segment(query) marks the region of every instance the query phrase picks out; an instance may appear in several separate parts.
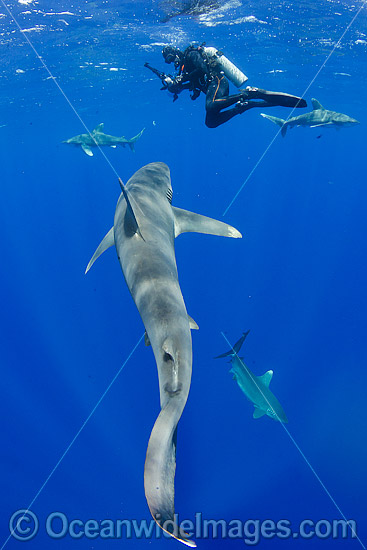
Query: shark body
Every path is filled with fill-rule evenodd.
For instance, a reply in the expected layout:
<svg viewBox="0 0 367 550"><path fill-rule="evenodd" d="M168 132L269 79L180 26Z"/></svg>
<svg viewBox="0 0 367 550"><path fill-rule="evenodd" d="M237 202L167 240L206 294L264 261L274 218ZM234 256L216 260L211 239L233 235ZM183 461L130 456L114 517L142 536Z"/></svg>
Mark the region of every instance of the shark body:
<svg viewBox="0 0 367 550"><path fill-rule="evenodd" d="M242 236L236 229L224 223L171 206L172 192L169 168L164 163L156 162L143 167L132 176L124 188L121 182L122 192L117 203L113 226L100 244L87 267L87 272L98 257L110 246L114 245L129 289L145 326L147 342L151 344L158 370L161 411L155 423L149 440L145 464L144 477L145 493L152 516L161 528L188 546L196 546L174 522L174 479L176 463L176 428L186 403L190 387L192 366L192 345L190 328L198 328L195 322L188 316L179 284L174 248L174 238L183 232L197 232L237 238Z"/></svg>
<svg viewBox="0 0 367 550"><path fill-rule="evenodd" d="M125 138L124 136L120 137L110 135L103 133L104 123L100 123L90 134L86 133L75 136L63 142L64 143L81 147L88 156L93 156L92 147L98 147L107 146L115 148L118 144L124 147L128 145L133 152L135 150L134 146L136 141L140 138L144 130L141 130L137 135L130 139Z"/></svg>
<svg viewBox="0 0 367 550"><path fill-rule="evenodd" d="M215 358L230 357L230 361L232 365L230 371L240 388L249 400L253 403L255 408L253 414L253 418L257 419L265 415L284 423L289 422L281 405L278 400L271 391L269 387L273 374L272 370L267 371L263 376L255 376L245 364L242 357L237 356L241 347L249 332L247 330L236 343L231 350Z"/></svg>
<svg viewBox="0 0 367 550"><path fill-rule="evenodd" d="M352 126L360 123L357 120L352 118L345 114L325 109L316 99L312 99L313 111L286 120L276 117L261 113L261 116L268 119L274 123L281 127L281 133L283 137L286 135L287 129L295 126L299 126L315 128L332 127L339 129L343 127Z"/></svg>

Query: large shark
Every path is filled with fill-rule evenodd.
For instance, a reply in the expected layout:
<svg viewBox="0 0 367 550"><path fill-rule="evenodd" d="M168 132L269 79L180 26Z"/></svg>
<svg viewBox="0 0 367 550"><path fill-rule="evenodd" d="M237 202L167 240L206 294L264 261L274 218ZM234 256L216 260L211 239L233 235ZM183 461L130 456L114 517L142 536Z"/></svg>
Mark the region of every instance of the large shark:
<svg viewBox="0 0 367 550"><path fill-rule="evenodd" d="M269 385L272 379L273 374L272 370L267 371L263 376L255 376L245 364L242 357L237 356L240 350L242 345L250 331L246 331L242 336L235 344L231 350L216 357L217 358L230 357L230 361L232 365L230 371L237 382L240 388L249 400L254 404L255 408L253 414L253 418L257 419L265 415L284 423L288 422L286 415L280 403L270 390Z"/></svg>
<svg viewBox="0 0 367 550"><path fill-rule="evenodd" d="M137 135L130 139L125 138L124 136L120 137L110 135L103 133L104 123L100 123L90 134L86 133L75 136L67 140L63 141L63 143L80 146L88 156L93 156L92 147L110 146L114 148L118 145L122 145L124 148L127 144L133 152L135 150L134 145L136 141L140 138L144 130L141 130Z"/></svg>
<svg viewBox="0 0 367 550"><path fill-rule="evenodd" d="M299 126L315 128L332 127L339 129L343 127L352 126L360 123L357 120L352 118L345 114L332 111L326 109L321 105L319 101L313 98L312 101L313 111L286 120L273 116L261 113L261 115L281 127L281 133L283 137L286 135L287 129L295 126Z"/></svg>
<svg viewBox="0 0 367 550"><path fill-rule="evenodd" d="M110 246L115 246L126 282L145 326L147 343L151 343L158 370L161 411L153 427L147 449L144 476L145 493L151 514L161 528L188 546L196 546L179 527L175 522L174 511L174 479L176 463L176 428L186 403L191 382L192 356L191 328L198 328L195 322L188 316L179 284L174 248L174 238L185 232L196 232L229 237L240 238L241 234L234 228L222 222L171 206L172 192L169 167L164 163L156 162L143 167L134 174L125 186L120 182L122 192L117 203L113 226L102 241L87 266L86 273L98 257Z"/></svg>

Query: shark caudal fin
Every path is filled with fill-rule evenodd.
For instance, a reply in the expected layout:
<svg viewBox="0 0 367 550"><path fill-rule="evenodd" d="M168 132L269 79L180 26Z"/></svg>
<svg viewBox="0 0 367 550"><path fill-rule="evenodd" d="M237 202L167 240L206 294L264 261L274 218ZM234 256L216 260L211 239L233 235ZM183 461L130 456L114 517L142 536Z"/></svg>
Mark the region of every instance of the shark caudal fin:
<svg viewBox="0 0 367 550"><path fill-rule="evenodd" d="M271 121L281 127L281 133L284 138L285 134L286 136L287 126L286 124L285 126L286 120L273 116L265 114L266 113L260 113L262 117L269 119Z"/></svg>
<svg viewBox="0 0 367 550"><path fill-rule="evenodd" d="M148 445L144 470L144 488L148 505L153 518L161 529L177 540L190 547L196 547L196 543L190 539L188 534L178 525L174 507L174 481L176 465L176 447L177 425L186 401L174 398L168 401L167 405L161 410L152 430Z"/></svg>
<svg viewBox="0 0 367 550"><path fill-rule="evenodd" d="M249 329L248 331L243 333L241 337L228 352L222 354L215 357L213 358L223 358L229 356L233 356L239 352L244 342L250 331Z"/></svg>
<svg viewBox="0 0 367 550"><path fill-rule="evenodd" d="M174 213L175 223L175 237L186 232L193 232L236 238L242 238L241 233L233 227L227 224L208 217L175 207L171 207Z"/></svg>
<svg viewBox="0 0 367 550"><path fill-rule="evenodd" d="M135 152L135 142L140 138L143 133L145 129L144 127L137 135L127 141L128 144L132 152Z"/></svg>

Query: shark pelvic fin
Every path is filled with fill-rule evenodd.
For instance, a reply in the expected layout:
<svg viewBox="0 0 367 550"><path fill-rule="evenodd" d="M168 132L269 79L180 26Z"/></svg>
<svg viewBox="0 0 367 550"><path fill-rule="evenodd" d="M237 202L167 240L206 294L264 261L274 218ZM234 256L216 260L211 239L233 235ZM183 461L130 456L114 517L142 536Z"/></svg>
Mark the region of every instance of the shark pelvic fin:
<svg viewBox="0 0 367 550"><path fill-rule="evenodd" d="M261 409L257 407L255 407L253 414L253 418L256 419L261 417L265 415L267 413Z"/></svg>
<svg viewBox="0 0 367 550"><path fill-rule="evenodd" d="M126 221L129 225L129 232L136 233L145 241L145 240L140 230L139 225L132 206L130 199L126 190L125 186L119 177L119 182L121 189L123 195L125 199L127 204L126 215Z"/></svg>
<svg viewBox="0 0 367 550"><path fill-rule="evenodd" d="M199 327L192 317L191 318L188 314L189 325L191 330L199 330ZM144 339L145 346L150 346L151 344L149 337L146 331L145 330Z"/></svg>
<svg viewBox="0 0 367 550"><path fill-rule="evenodd" d="M110 247L114 245L114 229L113 226L103 239L99 245L87 266L85 273L89 271L93 264L102 253Z"/></svg>
<svg viewBox="0 0 367 550"><path fill-rule="evenodd" d="M238 230L227 224L208 217L175 207L172 207L174 213L175 223L175 237L186 232L194 232L235 238L241 238L242 236Z"/></svg>
<svg viewBox="0 0 367 550"><path fill-rule="evenodd" d="M104 128L104 123L101 123L96 126L96 127L93 131L93 133L98 132L103 132Z"/></svg>
<svg viewBox="0 0 367 550"><path fill-rule="evenodd" d="M270 370L263 375L258 377L259 380L267 387L269 387L270 382L271 382L273 374L273 372L274 371Z"/></svg>
<svg viewBox="0 0 367 550"><path fill-rule="evenodd" d="M192 330L199 330L199 327L192 317L188 315L189 323L191 331Z"/></svg>
<svg viewBox="0 0 367 550"><path fill-rule="evenodd" d="M311 103L312 101L313 110L325 110L325 109L317 99L312 98Z"/></svg>
<svg viewBox="0 0 367 550"><path fill-rule="evenodd" d="M93 155L93 153L89 146L85 145L86 144L81 144L81 146L83 150L87 155L92 157Z"/></svg>

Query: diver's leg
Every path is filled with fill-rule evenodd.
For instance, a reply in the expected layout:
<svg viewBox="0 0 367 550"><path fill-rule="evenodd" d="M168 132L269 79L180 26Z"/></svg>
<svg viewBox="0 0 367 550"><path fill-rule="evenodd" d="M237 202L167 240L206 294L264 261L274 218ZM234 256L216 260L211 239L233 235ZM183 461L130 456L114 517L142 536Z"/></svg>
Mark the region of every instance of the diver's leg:
<svg viewBox="0 0 367 550"><path fill-rule="evenodd" d="M245 101L243 102L237 102L235 106L231 109L224 111L216 111L212 110L207 112L205 122L206 126L210 128L215 128L226 122L235 116L243 113L248 110L252 108L259 107L264 108L268 107L272 107L275 105L264 101Z"/></svg>
<svg viewBox="0 0 367 550"><path fill-rule="evenodd" d="M270 103L274 106L281 106L295 108L302 108L307 106L307 102L303 99L299 97L293 95L280 92L276 92L264 90L259 88L251 87L247 87L243 94L247 94L248 99L260 99L265 100Z"/></svg>
<svg viewBox="0 0 367 550"><path fill-rule="evenodd" d="M229 96L229 87L228 80L223 76L216 76L210 83L206 95L206 102L205 107L207 112L219 112L224 109L233 105L245 97L246 93L242 92Z"/></svg>

